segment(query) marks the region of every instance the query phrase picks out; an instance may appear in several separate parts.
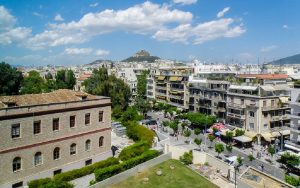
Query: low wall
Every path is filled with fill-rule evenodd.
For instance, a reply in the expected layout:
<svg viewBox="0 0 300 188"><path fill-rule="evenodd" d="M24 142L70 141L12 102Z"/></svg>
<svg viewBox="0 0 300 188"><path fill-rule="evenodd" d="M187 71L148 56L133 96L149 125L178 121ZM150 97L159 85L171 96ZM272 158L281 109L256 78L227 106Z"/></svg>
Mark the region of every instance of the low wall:
<svg viewBox="0 0 300 188"><path fill-rule="evenodd" d="M171 159L171 154L169 153L165 154L164 154L158 157L148 161L130 169L125 171L121 173L111 177L107 179L97 183L89 187L90 188L100 188L108 186L114 184L118 183L130 177L135 175L139 172L143 171L167 160Z"/></svg>

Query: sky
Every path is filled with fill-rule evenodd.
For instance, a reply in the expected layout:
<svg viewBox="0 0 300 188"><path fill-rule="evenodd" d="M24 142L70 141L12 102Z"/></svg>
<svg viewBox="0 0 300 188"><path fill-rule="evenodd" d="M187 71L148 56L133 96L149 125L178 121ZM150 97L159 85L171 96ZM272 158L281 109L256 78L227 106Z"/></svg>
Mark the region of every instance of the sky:
<svg viewBox="0 0 300 188"><path fill-rule="evenodd" d="M300 53L300 0L175 0L163 1L155 0L151 1L131 0L64 0L60 1L46 0L0 0L0 60L10 64L32 66L52 64L57 65L65 65L86 64L98 59L122 60L142 49L149 51L151 55L159 56L164 59L189 60L198 59L205 62L224 63L261 63Z"/></svg>

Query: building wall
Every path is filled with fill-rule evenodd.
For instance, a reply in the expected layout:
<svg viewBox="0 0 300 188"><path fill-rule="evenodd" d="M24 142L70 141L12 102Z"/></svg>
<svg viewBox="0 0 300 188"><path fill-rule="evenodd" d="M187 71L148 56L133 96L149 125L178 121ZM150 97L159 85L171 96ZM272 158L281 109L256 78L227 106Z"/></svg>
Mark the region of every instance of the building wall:
<svg viewBox="0 0 300 188"><path fill-rule="evenodd" d="M42 172L51 170L61 169L64 165L64 170L71 169L73 163L83 161L89 158L94 158L98 155L110 151L111 143L111 114L110 99L100 100L78 102L43 106L39 106L17 109L7 110L6 115L16 114L21 114L27 111L33 112L50 111L56 108L59 113L53 113L37 116L33 116L4 120L0 121L1 126L0 139L0 185L9 182L21 181L26 177L30 176L34 177ZM21 134L21 138L11 138L11 125L15 123L20 123ZM12 162L15 157L21 157L22 166L20 171L13 172L12 166ZM41 133L37 135L33 135L33 122L37 120L41 120ZM36 152L42 152L42 165L34 166L34 156ZM59 131L52 131L52 122L53 118L59 118ZM56 160L53 159L53 151L55 147L60 147L60 159ZM74 114L76 118L75 128L70 128L69 117ZM70 155L70 144L76 143L76 155ZM91 147L90 151L85 151L85 141L91 139ZM74 108L85 107L86 109L59 112L59 109L65 110L69 108ZM85 125L85 114L90 112L90 124ZM104 143L102 147L99 147L99 140L100 136L104 136ZM103 111L103 121L99 123L99 111ZM77 168L84 165L84 161L81 165L73 166ZM100 107L93 107L93 105L100 105Z"/></svg>

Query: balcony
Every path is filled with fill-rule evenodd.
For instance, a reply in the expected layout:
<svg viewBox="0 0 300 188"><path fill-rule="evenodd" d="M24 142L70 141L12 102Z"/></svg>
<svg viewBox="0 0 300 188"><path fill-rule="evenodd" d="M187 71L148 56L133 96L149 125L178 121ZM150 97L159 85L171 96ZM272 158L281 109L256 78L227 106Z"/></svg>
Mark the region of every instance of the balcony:
<svg viewBox="0 0 300 188"><path fill-rule="evenodd" d="M171 94L168 96L171 98L183 100L184 96L180 96Z"/></svg>
<svg viewBox="0 0 300 188"><path fill-rule="evenodd" d="M282 110L287 109L287 110L291 108L287 105L285 105L280 107L278 106L272 106L262 107L262 111L267 111Z"/></svg>
<svg viewBox="0 0 300 188"><path fill-rule="evenodd" d="M223 107L219 107L216 109L220 112L226 112L226 109Z"/></svg>
<svg viewBox="0 0 300 188"><path fill-rule="evenodd" d="M282 115L278 116L273 116L271 117L271 121L278 121L289 120L289 116L287 115Z"/></svg>
<svg viewBox="0 0 300 188"><path fill-rule="evenodd" d="M230 108L235 108L242 109L246 108L246 105L244 104L231 103L227 103L227 106Z"/></svg>
<svg viewBox="0 0 300 188"><path fill-rule="evenodd" d="M166 93L161 92L157 91L156 92L157 95L166 96Z"/></svg>
<svg viewBox="0 0 300 188"><path fill-rule="evenodd" d="M199 107L202 108L211 109L213 107L209 104L199 104Z"/></svg>
<svg viewBox="0 0 300 188"><path fill-rule="evenodd" d="M180 91L184 91L184 88L171 87L171 90Z"/></svg>
<svg viewBox="0 0 300 188"><path fill-rule="evenodd" d="M227 116L234 118L241 119L245 119L245 115L237 114L227 112Z"/></svg>

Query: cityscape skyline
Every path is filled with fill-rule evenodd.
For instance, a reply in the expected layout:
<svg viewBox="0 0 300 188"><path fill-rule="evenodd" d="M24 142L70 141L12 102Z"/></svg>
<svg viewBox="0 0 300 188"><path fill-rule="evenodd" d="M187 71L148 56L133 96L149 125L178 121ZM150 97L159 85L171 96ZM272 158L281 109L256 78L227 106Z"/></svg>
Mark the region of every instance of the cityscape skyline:
<svg viewBox="0 0 300 188"><path fill-rule="evenodd" d="M0 18L1 22L0 39L0 60L11 64L30 65L43 65L50 64L63 65L86 64L98 59L122 60L132 55L140 49L144 49L155 55L165 59L189 60L198 59L205 61L225 63L257 63L259 58L260 63L296 54L300 51L296 36L300 28L296 18L300 16L297 10L300 2L294 1L272 1L272 4L258 1L245 2L231 1L224 1L220 2L203 0L139 1L122 2L118 1L111 2L105 1L81 1L75 4L71 1L58 2L54 4L49 1L34 1L30 2L7 1L0 1Z"/></svg>

